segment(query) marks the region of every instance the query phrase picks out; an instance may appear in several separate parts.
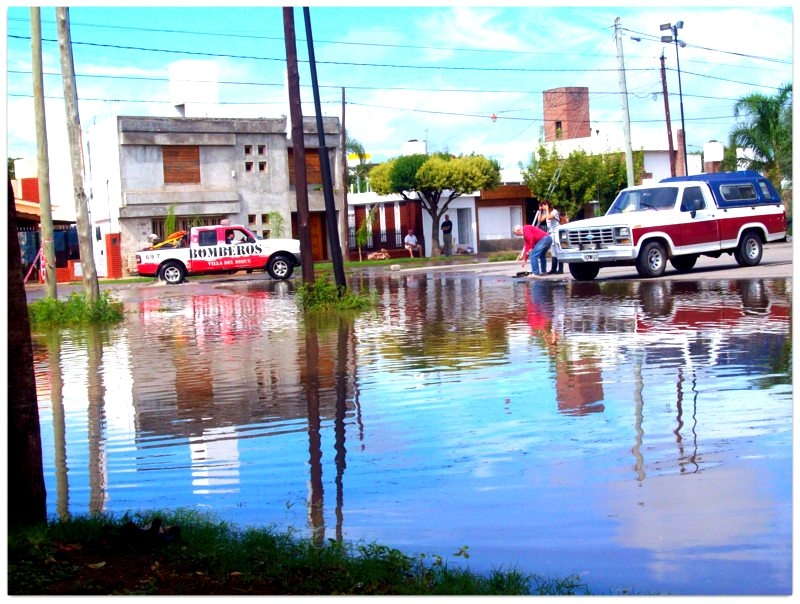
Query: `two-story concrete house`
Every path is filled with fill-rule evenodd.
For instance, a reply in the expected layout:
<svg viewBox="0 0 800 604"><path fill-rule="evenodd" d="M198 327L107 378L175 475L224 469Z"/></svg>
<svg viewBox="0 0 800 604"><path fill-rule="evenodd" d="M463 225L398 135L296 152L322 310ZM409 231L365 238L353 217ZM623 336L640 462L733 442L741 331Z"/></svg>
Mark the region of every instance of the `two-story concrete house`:
<svg viewBox="0 0 800 604"><path fill-rule="evenodd" d="M297 204L295 191L293 145L288 137L285 118L117 117L92 125L88 132L87 159L91 219L97 243L118 232L124 274L131 274L130 260L132 253L168 236L163 226L169 214L175 217L178 231L194 225L217 224L226 219L230 224L244 224L261 236L297 237ZM330 246L325 225L325 209L316 122L315 118L304 118L304 138L312 251L315 261L330 258ZM346 213L343 209L343 192L338 167L341 163L341 134L338 118L323 118L326 158L330 165L341 248L346 250ZM94 245L98 276L109 276L109 250L102 245Z"/></svg>

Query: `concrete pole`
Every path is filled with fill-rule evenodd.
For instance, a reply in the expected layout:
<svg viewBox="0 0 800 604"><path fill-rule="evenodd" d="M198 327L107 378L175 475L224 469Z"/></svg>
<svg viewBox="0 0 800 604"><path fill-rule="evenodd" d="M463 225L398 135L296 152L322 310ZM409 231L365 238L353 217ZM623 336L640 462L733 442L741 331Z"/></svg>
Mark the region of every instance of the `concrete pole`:
<svg viewBox="0 0 800 604"><path fill-rule="evenodd" d="M37 176L41 217L40 223L42 242L43 259L45 266L45 296L57 300L56 262L54 244L54 230L50 194L49 171L49 159L47 143L42 60L42 45L40 7L30 7L33 89L37 146Z"/></svg>
<svg viewBox="0 0 800 604"><path fill-rule="evenodd" d="M625 144L625 151L628 187L635 185L631 139L629 110L628 105L626 82L623 52L621 34L621 24L619 16L615 21L615 33L618 62L619 81L622 103L623 121Z"/></svg>
<svg viewBox="0 0 800 604"><path fill-rule="evenodd" d="M56 7L57 30L67 119L67 126L71 160L73 185L83 286L88 302L93 303L99 300L99 286L94 261L90 219L88 208L88 199L85 192L83 176L84 172L81 129L78 108L78 103L70 34L68 8Z"/></svg>

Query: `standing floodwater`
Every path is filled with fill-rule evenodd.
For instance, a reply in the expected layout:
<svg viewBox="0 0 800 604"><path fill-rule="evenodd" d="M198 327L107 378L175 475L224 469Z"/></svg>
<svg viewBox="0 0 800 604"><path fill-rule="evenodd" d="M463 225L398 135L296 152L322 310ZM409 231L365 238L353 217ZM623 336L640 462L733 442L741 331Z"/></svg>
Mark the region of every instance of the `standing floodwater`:
<svg viewBox="0 0 800 604"><path fill-rule="evenodd" d="M212 286L146 287L122 291L127 315L121 327L38 333L34 339L49 514L58 515L183 507L204 510L238 525L291 527L312 538L374 541L412 553L435 553L479 572L513 567L553 578L579 574L594 593L785 594L792 593L792 480L791 280L580 282L569 280L520 283L450 274L434 276L363 276L350 285L376 293L379 307L355 318L309 321L296 308L293 283L258 280Z"/></svg>

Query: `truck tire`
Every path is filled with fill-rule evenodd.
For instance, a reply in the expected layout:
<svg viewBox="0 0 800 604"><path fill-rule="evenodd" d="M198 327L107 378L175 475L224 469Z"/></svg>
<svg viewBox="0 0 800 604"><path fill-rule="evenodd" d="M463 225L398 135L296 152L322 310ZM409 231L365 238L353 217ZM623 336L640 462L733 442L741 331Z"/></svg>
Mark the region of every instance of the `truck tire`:
<svg viewBox="0 0 800 604"><path fill-rule="evenodd" d="M293 274L293 264L285 255L277 254L270 257L268 261L265 269L270 276L275 279L282 280L288 279Z"/></svg>
<svg viewBox="0 0 800 604"><path fill-rule="evenodd" d="M159 271L159 279L171 285L176 285L182 283L186 276L186 270L183 264L177 261L166 261L161 267Z"/></svg>
<svg viewBox="0 0 800 604"><path fill-rule="evenodd" d="M600 267L598 263L568 263L569 270L572 277L578 281L591 281L595 279L599 273Z"/></svg>
<svg viewBox="0 0 800 604"><path fill-rule="evenodd" d="M657 241L651 241L644 244L636 261L636 267L637 271L641 277L648 278L659 277L665 272L667 257L663 244Z"/></svg>
<svg viewBox="0 0 800 604"><path fill-rule="evenodd" d="M734 256L739 266L755 266L759 264L763 254L763 246L759 235L754 231L746 231L742 236L734 252Z"/></svg>
<svg viewBox="0 0 800 604"><path fill-rule="evenodd" d="M698 259L698 255L695 254L685 255L671 257L670 262L677 272L683 273L691 271L695 265Z"/></svg>

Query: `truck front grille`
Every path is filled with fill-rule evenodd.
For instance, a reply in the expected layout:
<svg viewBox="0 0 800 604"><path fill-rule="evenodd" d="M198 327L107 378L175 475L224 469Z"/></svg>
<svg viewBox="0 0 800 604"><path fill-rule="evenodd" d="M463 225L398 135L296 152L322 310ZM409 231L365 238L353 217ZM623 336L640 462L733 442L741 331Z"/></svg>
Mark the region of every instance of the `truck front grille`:
<svg viewBox="0 0 800 604"><path fill-rule="evenodd" d="M612 228L606 227L604 228L587 228L583 229L575 228L571 228L567 230L568 243L570 247L574 247L582 249L599 249L615 244Z"/></svg>

